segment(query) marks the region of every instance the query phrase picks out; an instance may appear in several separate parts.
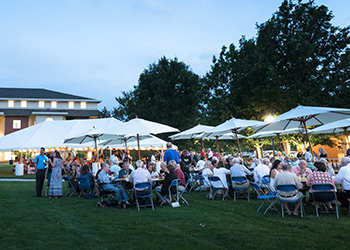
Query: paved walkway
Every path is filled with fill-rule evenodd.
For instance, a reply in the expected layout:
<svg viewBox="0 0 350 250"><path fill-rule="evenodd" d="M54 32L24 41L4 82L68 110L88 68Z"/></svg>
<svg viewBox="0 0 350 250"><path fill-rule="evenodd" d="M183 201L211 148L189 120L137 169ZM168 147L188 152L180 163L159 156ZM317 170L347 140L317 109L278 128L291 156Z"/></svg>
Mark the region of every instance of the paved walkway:
<svg viewBox="0 0 350 250"><path fill-rule="evenodd" d="M0 183L1 181L6 182L16 181L23 182L32 182L36 180L34 179L8 179L0 178Z"/></svg>

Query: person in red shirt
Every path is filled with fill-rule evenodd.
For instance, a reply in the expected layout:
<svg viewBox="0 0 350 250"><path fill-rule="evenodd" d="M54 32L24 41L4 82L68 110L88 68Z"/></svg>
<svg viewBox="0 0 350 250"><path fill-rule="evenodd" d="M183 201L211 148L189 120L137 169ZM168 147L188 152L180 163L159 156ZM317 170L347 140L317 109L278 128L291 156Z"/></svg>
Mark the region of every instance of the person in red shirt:
<svg viewBox="0 0 350 250"><path fill-rule="evenodd" d="M200 156L204 157L206 161L207 159L207 154L204 147L203 149L202 147L202 150L200 154Z"/></svg>
<svg viewBox="0 0 350 250"><path fill-rule="evenodd" d="M177 176L177 178L181 180L180 184L178 188L178 190L182 192L186 190L185 189L186 183L184 174L180 167L178 166L174 160L171 160L169 164L174 165L176 169L175 168L175 173Z"/></svg>

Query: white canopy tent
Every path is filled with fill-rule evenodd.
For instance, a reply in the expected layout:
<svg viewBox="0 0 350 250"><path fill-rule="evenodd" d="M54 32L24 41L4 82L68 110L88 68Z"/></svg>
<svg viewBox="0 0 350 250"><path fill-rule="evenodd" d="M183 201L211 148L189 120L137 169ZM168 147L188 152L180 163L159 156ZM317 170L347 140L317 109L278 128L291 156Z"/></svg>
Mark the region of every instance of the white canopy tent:
<svg viewBox="0 0 350 250"><path fill-rule="evenodd" d="M23 150L39 149L42 147L46 148L67 147L65 146L71 147L76 145L80 148L85 146L77 144L63 144L65 138L69 138L81 133L81 131L87 131L93 128L93 126L103 129L107 129L113 127L123 126L122 122L113 118L105 118L103 119L70 120L66 121L46 121L4 136L0 138L0 151Z"/></svg>

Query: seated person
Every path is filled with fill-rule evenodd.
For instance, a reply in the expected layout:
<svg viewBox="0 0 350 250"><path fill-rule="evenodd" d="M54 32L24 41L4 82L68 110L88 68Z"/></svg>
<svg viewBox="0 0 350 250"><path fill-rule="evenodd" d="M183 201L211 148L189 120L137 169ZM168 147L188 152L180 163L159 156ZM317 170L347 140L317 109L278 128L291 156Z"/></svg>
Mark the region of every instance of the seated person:
<svg viewBox="0 0 350 250"><path fill-rule="evenodd" d="M175 166L175 173L177 176L177 178L181 180L181 181L178 187L178 191L182 192L185 191L186 183L185 177L184 174L181 169L178 165L173 159L172 161L171 159L170 164Z"/></svg>
<svg viewBox="0 0 350 250"><path fill-rule="evenodd" d="M324 163L322 162L315 162L315 172L314 172L307 177L306 185L310 187L313 184L321 184L330 183L334 185L334 181L332 177L329 173L326 173L326 167ZM323 198L326 200L328 200L333 197L333 189L332 192L326 193L328 192L323 192L319 194L316 192L312 195L318 200ZM333 212L333 208L331 202L327 203L327 204L330 211ZM317 205L316 203L317 207L319 207L318 203ZM311 190L308 192L312 192ZM312 197L311 194L310 197Z"/></svg>
<svg viewBox="0 0 350 250"><path fill-rule="evenodd" d="M203 173L202 171L202 176L204 180L203 179L203 184L195 189L195 191L199 191L207 189L209 189L210 185L210 182L208 178L209 176L213 176L213 172L210 170L212 163L211 165L211 161L207 161L205 165L204 166Z"/></svg>
<svg viewBox="0 0 350 250"><path fill-rule="evenodd" d="M303 185L295 173L292 173L292 167L288 164L283 164L282 167L283 172L280 172L280 173L276 175L275 180L274 187L277 191L276 186L282 184L294 184L298 189L302 189ZM303 194L299 191L292 191L288 192L279 192L278 195L279 196L285 200L289 200L292 201L303 197ZM293 215L298 215L298 210L301 204L301 200L297 201L299 202L296 202L294 210ZM291 215L292 214L289 208L288 203L284 202L282 202L282 203L286 210L289 215Z"/></svg>
<svg viewBox="0 0 350 250"><path fill-rule="evenodd" d="M342 158L341 159L341 167L337 175L333 177L335 183L338 183L342 185L342 187L343 191L337 193L337 197L339 202L340 202L342 207L346 207L347 208L349 207L350 189L350 158L348 157L344 157Z"/></svg>
<svg viewBox="0 0 350 250"><path fill-rule="evenodd" d="M102 170L98 175L98 180L102 183L104 184L104 190L108 191L112 191L115 192L117 199L118 203L118 207L121 207L121 203L124 201L126 205L130 205L128 196L124 189L120 188L115 184L113 184L111 183L113 176L112 176L108 173L110 168L108 164L104 163L103 166Z"/></svg>
<svg viewBox="0 0 350 250"><path fill-rule="evenodd" d="M169 194L168 188L169 189L171 182L175 179L177 179L177 175L175 173L175 166L169 164L167 167L167 171L165 173L165 177L164 182L162 185L158 186L154 189L155 192L159 198L161 202L161 205L165 205L167 201L170 205L170 201L165 197ZM176 187L172 187L171 190L172 193L176 193Z"/></svg>
<svg viewBox="0 0 350 250"><path fill-rule="evenodd" d="M264 187L268 188L269 184L266 185L261 182L262 178L267 175L269 176L270 174L270 168L268 167L270 163L270 160L267 158L263 158L262 161L262 163L255 167L254 172L254 178L255 182Z"/></svg>
<svg viewBox="0 0 350 250"><path fill-rule="evenodd" d="M167 173L169 173L167 166L168 165L164 162L161 162L160 166L161 170L160 169L159 176L162 178L164 178Z"/></svg>
<svg viewBox="0 0 350 250"><path fill-rule="evenodd" d="M181 161L180 162L180 167L183 173L187 173L187 175L185 177L186 182L189 177L190 175L189 167L187 166L186 166L185 162Z"/></svg>
<svg viewBox="0 0 350 250"><path fill-rule="evenodd" d="M79 184L77 180L77 179L79 176L78 172L76 168L76 165L71 165L71 167L68 173L68 177L70 181L77 191L79 192Z"/></svg>
<svg viewBox="0 0 350 250"><path fill-rule="evenodd" d="M152 178L155 178L159 176L157 172L156 171L156 163L152 162L150 164L149 162L148 170Z"/></svg>
<svg viewBox="0 0 350 250"><path fill-rule="evenodd" d="M129 165L129 162L123 162L123 167L119 172L119 176L117 177L122 178L129 178L131 173L132 173L132 171L129 167L130 163Z"/></svg>
<svg viewBox="0 0 350 250"><path fill-rule="evenodd" d="M81 174L80 177L85 178L87 178L89 182L89 185L90 189L93 189L94 185L94 177L89 171L89 167L88 165L84 165L81 170Z"/></svg>
<svg viewBox="0 0 350 250"><path fill-rule="evenodd" d="M138 195L146 195L150 194L151 190L148 188L141 189L139 188L136 189L135 186L136 184L146 182L150 182L152 185L152 179L151 175L148 170L142 168L143 164L144 163L140 160L138 160L137 162L136 160L136 165L137 169L133 171L132 172L130 176L129 182L132 183L133 183L134 188L136 191ZM148 198L144 200L146 206L150 204L150 198L149 200Z"/></svg>
<svg viewBox="0 0 350 250"><path fill-rule="evenodd" d="M204 168L205 162L205 157L203 156L201 156L199 161L197 162L196 167L198 170L202 170Z"/></svg>
<svg viewBox="0 0 350 250"><path fill-rule="evenodd" d="M306 161L308 165L307 167L311 170L314 171L315 167L311 159L310 158L306 158Z"/></svg>
<svg viewBox="0 0 350 250"><path fill-rule="evenodd" d="M231 178L232 177L238 177L250 175L252 174L245 166L240 164L240 162L239 158L234 158L230 160L230 166L232 160L233 165L230 169ZM233 186L235 187L244 188L249 187L250 183L248 179L244 184L239 185L239 184L232 183Z"/></svg>
<svg viewBox="0 0 350 250"><path fill-rule="evenodd" d="M307 177L311 174L312 174L312 171L308 168L307 167L308 165L306 161L304 160L300 160L297 166L292 167L292 172L296 174L297 176L301 176L302 178L302 176Z"/></svg>
<svg viewBox="0 0 350 250"><path fill-rule="evenodd" d="M212 184L215 188L219 188L223 186L224 188L228 190L228 185L226 175L230 173L230 171L224 167L223 162L220 161L217 166L213 171L213 176L215 176L219 177L222 183L222 184L219 182L212 182ZM226 195L228 194L224 194L222 195Z"/></svg>

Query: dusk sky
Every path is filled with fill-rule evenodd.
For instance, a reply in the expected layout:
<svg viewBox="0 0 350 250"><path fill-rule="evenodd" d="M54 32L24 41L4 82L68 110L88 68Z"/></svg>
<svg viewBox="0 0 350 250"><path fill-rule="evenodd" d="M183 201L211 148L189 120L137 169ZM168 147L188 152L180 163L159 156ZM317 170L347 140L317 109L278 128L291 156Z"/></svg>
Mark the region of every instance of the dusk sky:
<svg viewBox="0 0 350 250"><path fill-rule="evenodd" d="M281 4L282 0L190 0L186 1L136 0L120 1L114 0L2 0L0 4L0 87L20 87L43 88L74 94L101 100L100 109L104 106L110 109L117 104L114 98L121 95L121 91L131 90L138 83L138 79L143 70L163 56L170 58L176 57L190 66L194 73L202 76L210 69L212 57L220 52L222 45L237 44L242 35L251 38L256 36L256 24L267 21ZM340 27L350 26L350 0L316 0L317 5L325 4L334 14L333 24Z"/></svg>

